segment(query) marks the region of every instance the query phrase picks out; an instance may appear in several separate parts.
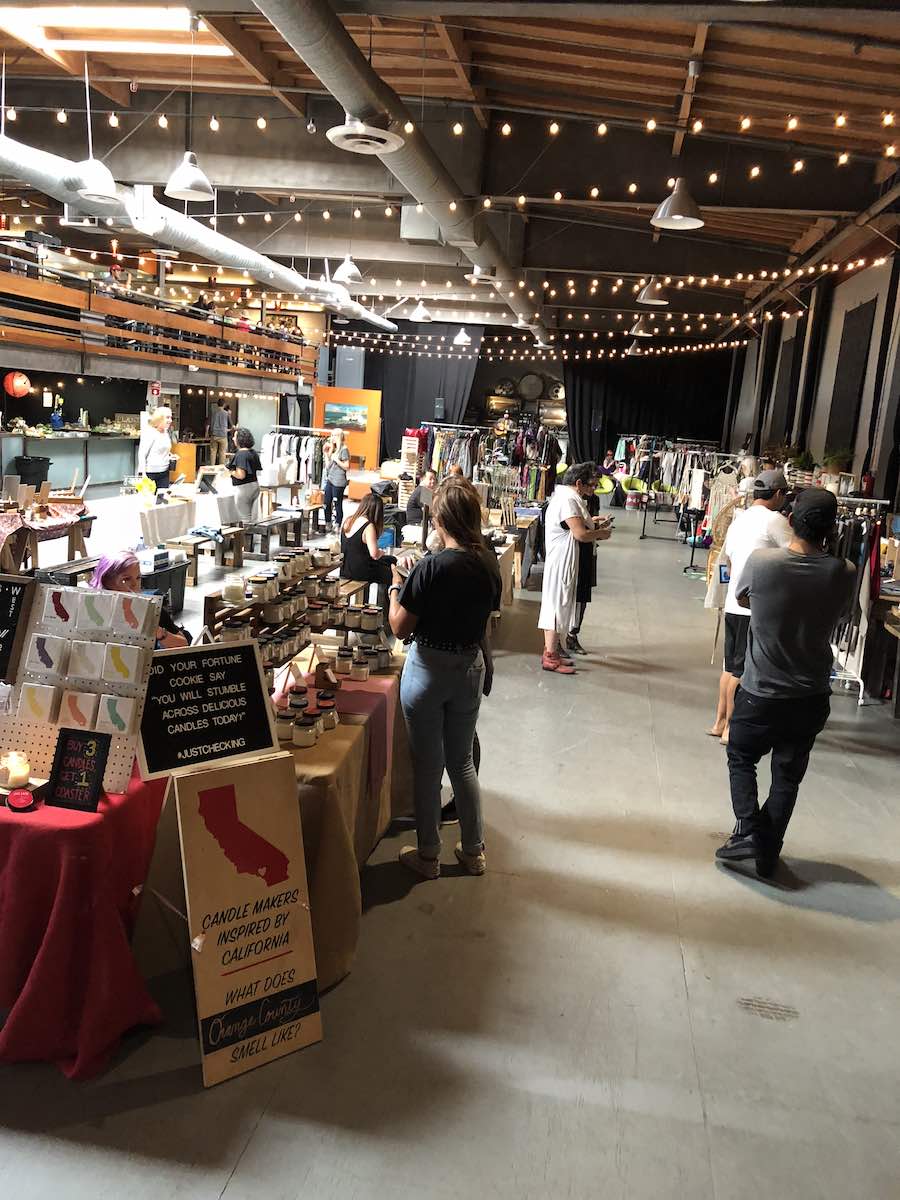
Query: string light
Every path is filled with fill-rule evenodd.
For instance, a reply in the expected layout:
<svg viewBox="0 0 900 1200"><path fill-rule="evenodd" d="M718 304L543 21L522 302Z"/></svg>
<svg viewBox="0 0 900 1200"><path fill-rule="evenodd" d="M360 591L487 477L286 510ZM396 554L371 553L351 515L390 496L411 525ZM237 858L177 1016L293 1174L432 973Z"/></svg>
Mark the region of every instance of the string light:
<svg viewBox="0 0 900 1200"><path fill-rule="evenodd" d="M799 124L798 119L794 116L790 116L787 121L787 127L786 125L788 131L793 131L797 129Z"/></svg>
<svg viewBox="0 0 900 1200"><path fill-rule="evenodd" d="M835 116L835 126L839 128L844 128L847 123L847 119L846 114L840 113Z"/></svg>
<svg viewBox="0 0 900 1200"><path fill-rule="evenodd" d="M638 189L637 183L633 182L628 185L628 192L631 194L636 194Z"/></svg>
<svg viewBox="0 0 900 1200"><path fill-rule="evenodd" d="M452 131L455 136L461 136L463 133L463 126L460 122L456 122L452 127Z"/></svg>
<svg viewBox="0 0 900 1200"><path fill-rule="evenodd" d="M210 117L209 124L209 129L213 132L218 132L220 128L220 124L218 118L214 115Z"/></svg>
<svg viewBox="0 0 900 1200"><path fill-rule="evenodd" d="M7 121L11 122L15 122L17 119L17 110L13 107L7 108L6 117Z"/></svg>
<svg viewBox="0 0 900 1200"><path fill-rule="evenodd" d="M415 209L417 214L422 214L424 211L424 206L420 203L416 203Z"/></svg>
<svg viewBox="0 0 900 1200"><path fill-rule="evenodd" d="M265 223L271 223L272 219L272 216L270 212L266 212L263 219Z"/></svg>
<svg viewBox="0 0 900 1200"><path fill-rule="evenodd" d="M484 197L482 204L485 209L489 209L492 203L490 197Z"/></svg>
<svg viewBox="0 0 900 1200"><path fill-rule="evenodd" d="M168 128L168 121L167 117L165 113L161 113L158 118L157 123L159 128L164 129Z"/></svg>
<svg viewBox="0 0 900 1200"><path fill-rule="evenodd" d="M520 194L517 199L517 205L522 208L526 202L526 198L524 194Z"/></svg>
<svg viewBox="0 0 900 1200"><path fill-rule="evenodd" d="M108 118L108 123L110 127L114 128L118 128L119 124L119 118L115 112L110 112Z"/></svg>
<svg viewBox="0 0 900 1200"><path fill-rule="evenodd" d="M590 197L593 199L597 199L599 196L599 188L595 186L590 189Z"/></svg>
<svg viewBox="0 0 900 1200"><path fill-rule="evenodd" d="M896 153L896 147L894 144L886 145L884 153L886 157L894 157Z"/></svg>
<svg viewBox="0 0 900 1200"><path fill-rule="evenodd" d="M554 201L558 202L562 200L562 194L560 191L556 191L553 196Z"/></svg>
<svg viewBox="0 0 900 1200"><path fill-rule="evenodd" d="M602 122L597 125L597 130L596 128L597 135L602 137L606 135L608 131L606 123Z"/></svg>
<svg viewBox="0 0 900 1200"><path fill-rule="evenodd" d="M651 118L646 121L646 128L647 132L654 132L657 127L657 123L655 119Z"/></svg>
<svg viewBox="0 0 900 1200"><path fill-rule="evenodd" d="M239 214L237 218L237 224L242 225L245 223L245 218L243 214Z"/></svg>
<svg viewBox="0 0 900 1200"><path fill-rule="evenodd" d="M846 165L849 161L849 154L846 152L842 152L837 159L837 164L840 166Z"/></svg>
<svg viewBox="0 0 900 1200"><path fill-rule="evenodd" d="M299 211L295 212L293 217L294 221L298 223L302 221L302 215Z"/></svg>
<svg viewBox="0 0 900 1200"><path fill-rule="evenodd" d="M57 111L56 116L57 121L61 124L65 124L68 120L68 116L66 110L62 109Z"/></svg>
<svg viewBox="0 0 900 1200"><path fill-rule="evenodd" d="M407 134L411 134L414 130L414 126L412 121L407 120L404 125L404 132Z"/></svg>
<svg viewBox="0 0 900 1200"><path fill-rule="evenodd" d="M752 179L758 178L761 172L760 168L757 164L751 167L749 174Z"/></svg>
<svg viewBox="0 0 900 1200"><path fill-rule="evenodd" d="M267 127L267 119L263 116L259 116L256 121L256 125L259 130L265 130Z"/></svg>
<svg viewBox="0 0 900 1200"><path fill-rule="evenodd" d="M327 221L330 220L331 215L329 210L325 209L322 214L323 220Z"/></svg>
<svg viewBox="0 0 900 1200"><path fill-rule="evenodd" d="M667 187L671 189L675 187L676 181L674 177L669 177L667 181Z"/></svg>
<svg viewBox="0 0 900 1200"><path fill-rule="evenodd" d="M556 136L559 132L560 128L559 124L555 120L549 124L549 132L552 136Z"/></svg>
<svg viewBox="0 0 900 1200"><path fill-rule="evenodd" d="M353 215L354 219L361 219L362 215L361 209L359 207L355 207L353 211Z"/></svg>
<svg viewBox="0 0 900 1200"><path fill-rule="evenodd" d="M742 116L740 120L740 127L741 131L745 132L751 128L752 122L750 117L746 116Z"/></svg>
<svg viewBox="0 0 900 1200"><path fill-rule="evenodd" d="M451 200L448 205L450 212L455 212L457 209L457 204L455 200Z"/></svg>
<svg viewBox="0 0 900 1200"><path fill-rule="evenodd" d="M708 180L709 184L713 185L718 182L719 176L717 172L714 171L709 174Z"/></svg>
<svg viewBox="0 0 900 1200"><path fill-rule="evenodd" d="M893 111L886 111L882 117L882 123L884 127L894 126L895 118Z"/></svg>
<svg viewBox="0 0 900 1200"><path fill-rule="evenodd" d="M702 131L703 127L703 123L701 119L696 119L693 123L692 128L693 134L698 134Z"/></svg>
<svg viewBox="0 0 900 1200"><path fill-rule="evenodd" d="M507 122L504 122L500 129L501 134L506 137L510 136L512 129L511 125Z"/></svg>
<svg viewBox="0 0 900 1200"><path fill-rule="evenodd" d="M803 159L798 159L793 162L792 173L798 173L804 171L805 163Z"/></svg>

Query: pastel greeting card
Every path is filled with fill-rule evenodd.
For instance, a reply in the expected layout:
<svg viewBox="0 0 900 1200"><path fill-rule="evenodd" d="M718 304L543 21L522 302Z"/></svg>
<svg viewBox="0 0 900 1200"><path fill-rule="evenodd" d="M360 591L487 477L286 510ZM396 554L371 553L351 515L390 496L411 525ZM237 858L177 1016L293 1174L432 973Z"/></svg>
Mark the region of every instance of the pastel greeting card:
<svg viewBox="0 0 900 1200"><path fill-rule="evenodd" d="M136 700L128 698L108 695L103 695L100 700L96 723L96 730L122 736L127 735L132 729L136 705Z"/></svg>
<svg viewBox="0 0 900 1200"><path fill-rule="evenodd" d="M68 646L66 639L48 635L34 634L31 639L27 659L27 666L28 670L45 675L59 675L65 672Z"/></svg>
<svg viewBox="0 0 900 1200"><path fill-rule="evenodd" d="M66 690L63 694L58 717L59 724L75 728L93 729L96 715L99 697L95 694L73 690Z"/></svg>
<svg viewBox="0 0 900 1200"><path fill-rule="evenodd" d="M118 596L114 593L109 593L91 589L83 589L79 595L79 606L77 620L77 629L110 632L114 613Z"/></svg>
<svg viewBox="0 0 900 1200"><path fill-rule="evenodd" d="M112 643L106 645L103 672L103 680L114 683L134 683L137 679L141 661L141 648Z"/></svg>
<svg viewBox="0 0 900 1200"><path fill-rule="evenodd" d="M74 679L98 679L102 672L104 660L104 643L76 640L71 643L68 672L69 676Z"/></svg>
<svg viewBox="0 0 900 1200"><path fill-rule="evenodd" d="M151 610L155 607L149 598L132 594L120 594L117 598L117 604L113 624L113 632L140 635L146 633Z"/></svg>
<svg viewBox="0 0 900 1200"><path fill-rule="evenodd" d="M48 587L46 590L43 615L42 619L44 624L57 630L71 633L75 630L78 607L78 595L75 589L69 589L58 587Z"/></svg>
<svg viewBox="0 0 900 1200"><path fill-rule="evenodd" d="M26 682L22 684L19 692L18 717L23 720L49 723L55 721L59 695L58 689L49 685Z"/></svg>

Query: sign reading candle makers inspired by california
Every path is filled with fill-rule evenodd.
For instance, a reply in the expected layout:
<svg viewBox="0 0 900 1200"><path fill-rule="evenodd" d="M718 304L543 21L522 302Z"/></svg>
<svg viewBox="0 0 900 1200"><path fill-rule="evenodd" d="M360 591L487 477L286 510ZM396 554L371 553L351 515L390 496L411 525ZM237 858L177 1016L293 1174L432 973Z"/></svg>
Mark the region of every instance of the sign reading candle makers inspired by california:
<svg viewBox="0 0 900 1200"><path fill-rule="evenodd" d="M151 669L141 728L140 766L145 779L197 769L204 764L235 761L278 748L272 716L256 642L245 642L156 652Z"/></svg>
<svg viewBox="0 0 900 1200"><path fill-rule="evenodd" d="M205 1087L212 1085L320 1040L322 1033L303 847L293 755L284 752L216 770L202 770L174 780Z"/></svg>

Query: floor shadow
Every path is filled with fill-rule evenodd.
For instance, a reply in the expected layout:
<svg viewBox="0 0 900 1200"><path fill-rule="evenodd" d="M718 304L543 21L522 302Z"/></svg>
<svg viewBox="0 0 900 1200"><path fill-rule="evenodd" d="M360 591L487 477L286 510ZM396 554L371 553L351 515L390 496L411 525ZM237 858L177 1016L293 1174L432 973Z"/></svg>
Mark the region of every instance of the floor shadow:
<svg viewBox="0 0 900 1200"><path fill-rule="evenodd" d="M900 920L900 900L875 880L849 867L834 863L811 860L784 859L772 881L760 880L750 863L740 870L729 867L719 868L742 884L789 907L831 914L866 924L876 924Z"/></svg>
<svg viewBox="0 0 900 1200"><path fill-rule="evenodd" d="M366 864L361 873L362 911L364 915L377 907L398 902L406 898L417 884L429 882L419 878L396 860ZM412 842L416 841L414 831L405 830Z"/></svg>

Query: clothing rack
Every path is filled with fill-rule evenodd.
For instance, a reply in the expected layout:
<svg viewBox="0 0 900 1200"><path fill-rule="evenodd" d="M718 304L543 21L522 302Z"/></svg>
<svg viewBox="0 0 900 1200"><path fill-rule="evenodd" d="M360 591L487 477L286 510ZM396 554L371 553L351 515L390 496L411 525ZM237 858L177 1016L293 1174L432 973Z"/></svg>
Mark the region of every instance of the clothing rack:
<svg viewBox="0 0 900 1200"><path fill-rule="evenodd" d="M313 427L307 427L288 425L272 425L269 431L271 433L286 433L290 434L295 433L309 434L325 436L330 436L335 430L324 429Z"/></svg>
<svg viewBox="0 0 900 1200"><path fill-rule="evenodd" d="M493 430L494 425L479 425L475 426L471 425L438 422L420 421L418 427L421 428L432 428L442 430L448 430L472 432L483 432Z"/></svg>

